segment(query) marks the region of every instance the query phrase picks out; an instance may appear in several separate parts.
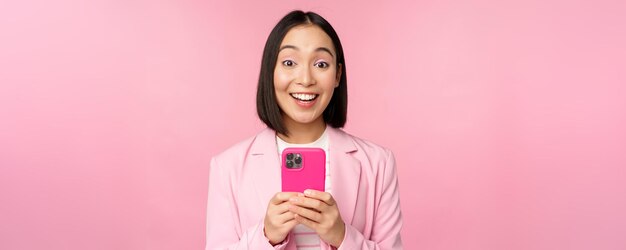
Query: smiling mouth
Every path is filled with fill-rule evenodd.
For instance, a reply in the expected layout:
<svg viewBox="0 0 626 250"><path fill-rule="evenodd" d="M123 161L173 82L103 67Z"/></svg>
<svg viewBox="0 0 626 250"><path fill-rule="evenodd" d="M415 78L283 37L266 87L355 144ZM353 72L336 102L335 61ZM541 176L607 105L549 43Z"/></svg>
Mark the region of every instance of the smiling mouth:
<svg viewBox="0 0 626 250"><path fill-rule="evenodd" d="M299 101L305 102L309 102L314 100L320 95L316 94L312 94L294 93L290 93L290 96Z"/></svg>

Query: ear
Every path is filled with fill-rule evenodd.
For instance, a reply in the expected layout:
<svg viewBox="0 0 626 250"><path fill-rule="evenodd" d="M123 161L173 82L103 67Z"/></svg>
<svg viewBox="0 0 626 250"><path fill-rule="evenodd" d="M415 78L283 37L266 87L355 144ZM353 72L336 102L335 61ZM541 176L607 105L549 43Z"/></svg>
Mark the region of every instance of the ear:
<svg viewBox="0 0 626 250"><path fill-rule="evenodd" d="M336 83L335 87L338 87L340 82L343 71L343 67L341 66L344 66L340 63L339 63L337 68Z"/></svg>

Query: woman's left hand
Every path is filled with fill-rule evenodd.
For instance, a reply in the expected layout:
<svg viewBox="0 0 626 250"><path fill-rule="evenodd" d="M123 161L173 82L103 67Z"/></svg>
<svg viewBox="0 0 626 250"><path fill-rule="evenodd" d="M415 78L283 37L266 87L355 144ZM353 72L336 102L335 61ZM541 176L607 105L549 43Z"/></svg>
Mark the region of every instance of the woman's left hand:
<svg viewBox="0 0 626 250"><path fill-rule="evenodd" d="M296 220L300 223L316 231L322 240L333 246L338 248L343 241L345 232L345 225L341 217L335 201L330 193L313 190L305 190L304 194L300 194L290 198L290 203L289 210L293 213Z"/></svg>

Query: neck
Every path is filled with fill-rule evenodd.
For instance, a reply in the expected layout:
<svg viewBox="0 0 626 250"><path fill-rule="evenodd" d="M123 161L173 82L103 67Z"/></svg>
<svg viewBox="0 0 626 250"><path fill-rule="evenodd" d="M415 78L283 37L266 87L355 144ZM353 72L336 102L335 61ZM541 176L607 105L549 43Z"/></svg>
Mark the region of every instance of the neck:
<svg viewBox="0 0 626 250"><path fill-rule="evenodd" d="M314 142L321 137L326 128L326 125L322 117L318 117L320 118L313 122L305 124L298 123L290 119L284 119L287 130L289 135L286 135L278 133L277 135L283 140L288 143L297 144L303 144L310 143Z"/></svg>

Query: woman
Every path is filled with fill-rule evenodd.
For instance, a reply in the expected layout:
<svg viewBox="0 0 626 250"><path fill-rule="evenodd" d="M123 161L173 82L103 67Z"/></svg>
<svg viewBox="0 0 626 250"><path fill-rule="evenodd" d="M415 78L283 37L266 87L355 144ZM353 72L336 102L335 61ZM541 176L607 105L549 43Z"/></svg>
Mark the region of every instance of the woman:
<svg viewBox="0 0 626 250"><path fill-rule="evenodd" d="M401 249L400 229L401 223L397 177L393 154L387 149L348 134L339 129L346 123L347 101L346 67L340 40L331 25L320 16L312 12L293 11L280 20L269 35L264 50L257 92L257 111L260 118L268 127L255 136L233 146L212 159L210 170L207 219L207 249ZM307 189L304 193L281 192L280 152L286 147L316 147L324 149L327 155L325 192Z"/></svg>

